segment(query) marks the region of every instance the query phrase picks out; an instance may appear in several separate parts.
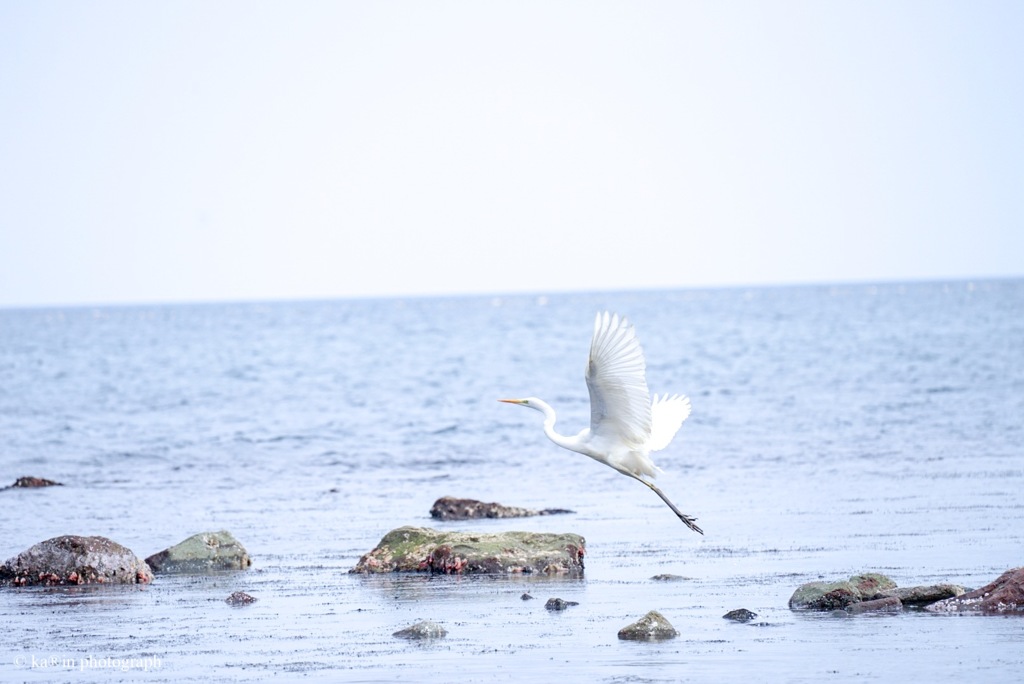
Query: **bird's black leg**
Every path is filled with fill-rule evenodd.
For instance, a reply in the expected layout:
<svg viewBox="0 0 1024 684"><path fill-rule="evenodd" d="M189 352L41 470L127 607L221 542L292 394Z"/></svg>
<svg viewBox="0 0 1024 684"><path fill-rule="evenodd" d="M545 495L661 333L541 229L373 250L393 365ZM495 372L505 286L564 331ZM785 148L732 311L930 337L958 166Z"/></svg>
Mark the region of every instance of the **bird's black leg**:
<svg viewBox="0 0 1024 684"><path fill-rule="evenodd" d="M695 524L696 519L681 512L666 496L658 487L651 483L641 479L635 478L647 486L659 496L672 510L679 518L684 523L692 530L703 535L703 530Z"/></svg>

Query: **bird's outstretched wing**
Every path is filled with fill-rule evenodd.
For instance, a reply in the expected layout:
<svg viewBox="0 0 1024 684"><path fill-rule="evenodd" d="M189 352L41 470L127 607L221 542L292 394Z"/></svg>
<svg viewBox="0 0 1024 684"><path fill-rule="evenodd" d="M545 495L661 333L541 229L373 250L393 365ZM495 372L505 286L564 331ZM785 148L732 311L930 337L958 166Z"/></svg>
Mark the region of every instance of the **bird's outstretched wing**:
<svg viewBox="0 0 1024 684"><path fill-rule="evenodd" d="M643 353L632 326L627 319L605 312L597 315L585 377L589 390L591 406L591 435L620 441L629 446L640 446L646 443L651 435L652 415L649 391L645 380L645 363Z"/></svg>
<svg viewBox="0 0 1024 684"><path fill-rule="evenodd" d="M650 438L647 445L650 451L659 451L668 446L690 413L691 407L689 399L682 395L665 395L660 398L655 394L651 405L652 417L652 426Z"/></svg>

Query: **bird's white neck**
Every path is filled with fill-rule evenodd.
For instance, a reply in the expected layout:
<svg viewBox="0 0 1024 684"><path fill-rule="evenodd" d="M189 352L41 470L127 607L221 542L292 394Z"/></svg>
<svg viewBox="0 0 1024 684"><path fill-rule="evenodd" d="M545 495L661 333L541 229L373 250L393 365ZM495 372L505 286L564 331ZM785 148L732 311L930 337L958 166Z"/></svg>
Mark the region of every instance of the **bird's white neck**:
<svg viewBox="0 0 1024 684"><path fill-rule="evenodd" d="M557 417L553 408L544 401L537 399L530 399L530 407L543 413L545 419L543 425L544 432L548 438L558 446L574 451L580 452L578 437L572 437L560 434L554 430Z"/></svg>

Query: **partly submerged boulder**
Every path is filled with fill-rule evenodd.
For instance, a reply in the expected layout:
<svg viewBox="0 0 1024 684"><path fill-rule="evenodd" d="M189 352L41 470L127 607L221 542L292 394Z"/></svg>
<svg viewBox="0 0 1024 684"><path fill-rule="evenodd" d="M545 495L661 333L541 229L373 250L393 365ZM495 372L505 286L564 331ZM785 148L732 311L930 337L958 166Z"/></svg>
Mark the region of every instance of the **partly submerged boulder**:
<svg viewBox="0 0 1024 684"><path fill-rule="evenodd" d="M13 586L42 585L113 584L149 583L154 579L150 568L129 549L105 537L65 535L40 542L0 565L0 582Z"/></svg>
<svg viewBox="0 0 1024 684"><path fill-rule="evenodd" d="M435 501L430 511L430 515L436 519L445 521L490 518L511 518L558 514L573 513L573 511L562 509L546 509L538 510L508 506L493 502L487 503L471 499L462 499L446 496Z"/></svg>
<svg viewBox="0 0 1024 684"><path fill-rule="evenodd" d="M829 610L844 609L853 603L860 601L861 597L853 584L848 581L837 581L831 582L817 581L804 584L795 590L789 601L789 608L794 609L819 610Z"/></svg>
<svg viewBox="0 0 1024 684"><path fill-rule="evenodd" d="M639 620L619 630L617 638L625 640L662 640L676 637L679 633L659 611L652 610Z"/></svg>
<svg viewBox="0 0 1024 684"><path fill-rule="evenodd" d="M432 621L424 620L410 626L404 629L394 632L392 636L402 638L416 640L428 640L441 638L447 635L447 631L440 625Z"/></svg>
<svg viewBox="0 0 1024 684"><path fill-rule="evenodd" d="M545 605L545 608L550 611L563 611L570 607L579 605L579 603L575 601L568 601L556 597L548 600Z"/></svg>
<svg viewBox="0 0 1024 684"><path fill-rule="evenodd" d="M757 614L747 609L738 609L732 610L721 616L725 619L745 623L757 617Z"/></svg>
<svg viewBox="0 0 1024 684"><path fill-rule="evenodd" d="M884 591L897 588L895 582L884 575L872 573L851 576L848 580L829 582L816 581L804 584L797 588L789 601L790 609L825 610L845 609L850 605L874 598Z"/></svg>
<svg viewBox="0 0 1024 684"><path fill-rule="evenodd" d="M521 532L514 531L492 534L457 532L442 532L433 529L407 526L393 530L384 536L376 548L363 556L350 573L423 572L450 574L512 573L561 574L582 574L584 567L585 541L583 537L572 533L556 534Z"/></svg>
<svg viewBox="0 0 1024 684"><path fill-rule="evenodd" d="M897 612L902 610L903 605L900 599L894 596L887 597L856 602L847 606L846 611L851 614L858 614L872 612Z"/></svg>
<svg viewBox="0 0 1024 684"><path fill-rule="evenodd" d="M198 533L176 545L148 557L146 562L156 574L201 574L211 572L247 569L251 564L251 559L243 546L228 531Z"/></svg>
<svg viewBox="0 0 1024 684"><path fill-rule="evenodd" d="M977 612L989 614L1024 612L1024 566L1005 572L989 584L979 589L933 603L925 607L926 610L937 612Z"/></svg>

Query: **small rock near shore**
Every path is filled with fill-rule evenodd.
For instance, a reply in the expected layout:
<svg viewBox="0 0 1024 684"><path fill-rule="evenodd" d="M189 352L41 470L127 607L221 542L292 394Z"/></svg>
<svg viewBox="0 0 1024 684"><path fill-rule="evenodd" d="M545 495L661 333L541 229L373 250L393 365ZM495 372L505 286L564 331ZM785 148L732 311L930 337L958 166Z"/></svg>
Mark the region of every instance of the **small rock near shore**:
<svg viewBox="0 0 1024 684"><path fill-rule="evenodd" d="M520 574L581 575L584 569L585 541L580 535L519 532L514 531L492 534L482 534L459 532L443 532L427 528L403 527L391 531L383 537L377 547L361 558L350 573L425 572L440 574Z"/></svg>
<svg viewBox="0 0 1024 684"><path fill-rule="evenodd" d="M419 640L441 638L447 635L447 631L438 624L431 621L422 621L404 629L394 632L392 636L400 638Z"/></svg>
<svg viewBox="0 0 1024 684"><path fill-rule="evenodd" d="M757 617L757 614L747 609L736 609L729 612L722 616L725 619L741 622L747 622Z"/></svg>
<svg viewBox="0 0 1024 684"><path fill-rule="evenodd" d="M148 557L146 561L156 574L201 574L220 571L245 569L251 566L251 559L243 546L227 530L218 532L207 532L194 535L176 545Z"/></svg>
<svg viewBox="0 0 1024 684"><path fill-rule="evenodd" d="M528 593L523 593L520 598L525 601L534 599L534 597Z"/></svg>
<svg viewBox="0 0 1024 684"><path fill-rule="evenodd" d="M625 640L661 640L677 637L678 633L665 617L653 609L639 620L619 630L617 638Z"/></svg>
<svg viewBox="0 0 1024 684"><path fill-rule="evenodd" d="M229 605L236 606L247 605L256 602L256 598L244 592L236 591L226 598L225 600Z"/></svg>
<svg viewBox="0 0 1024 684"><path fill-rule="evenodd" d="M127 548L105 537L67 535L40 542L5 562L0 568L0 583L11 586L103 584L131 584L148 583L153 580L153 575L148 565Z"/></svg>
<svg viewBox="0 0 1024 684"><path fill-rule="evenodd" d="M934 612L979 612L985 614L994 614L1017 613L1024 611L1024 567L1019 567L1005 572L988 585L952 598L948 598L926 606L925 609Z"/></svg>
<svg viewBox="0 0 1024 684"><path fill-rule="evenodd" d="M492 518L511 518L573 513L573 511L562 509L548 509L538 510L508 506L497 503L487 503L471 499L461 499L448 496L437 499L430 510L430 514L433 518L444 521Z"/></svg>

